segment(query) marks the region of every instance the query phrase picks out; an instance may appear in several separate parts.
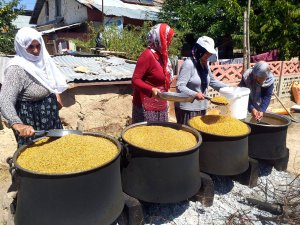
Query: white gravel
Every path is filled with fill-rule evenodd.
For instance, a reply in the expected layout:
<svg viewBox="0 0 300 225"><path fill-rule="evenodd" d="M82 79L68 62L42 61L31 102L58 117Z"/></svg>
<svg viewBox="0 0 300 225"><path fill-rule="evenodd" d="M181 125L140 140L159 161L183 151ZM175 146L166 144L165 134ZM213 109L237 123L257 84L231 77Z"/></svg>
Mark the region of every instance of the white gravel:
<svg viewBox="0 0 300 225"><path fill-rule="evenodd" d="M249 197L272 203L278 202L277 197L285 195L288 185L294 180L295 176L287 172L280 172L275 170L275 169L260 163L260 173L257 186L253 188L250 188L233 181L229 177L213 176L214 186L215 184L215 193L213 205L210 207L203 207L200 202L185 201L175 204L150 204L144 205L145 224L166 225L195 225L199 224L204 225L211 225L226 224L229 220L231 215L236 216L232 224L278 224L274 222L264 222L259 220L256 216L257 215L268 217L273 217L274 215L256 208L248 205L245 199ZM300 181L296 180L298 187L300 187Z"/></svg>

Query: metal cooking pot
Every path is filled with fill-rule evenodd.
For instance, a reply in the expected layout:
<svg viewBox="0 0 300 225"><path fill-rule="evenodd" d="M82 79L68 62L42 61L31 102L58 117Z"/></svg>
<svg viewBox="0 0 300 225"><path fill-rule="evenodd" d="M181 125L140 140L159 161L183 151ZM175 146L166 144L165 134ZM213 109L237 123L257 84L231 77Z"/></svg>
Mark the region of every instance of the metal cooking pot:
<svg viewBox="0 0 300 225"><path fill-rule="evenodd" d="M202 145L200 146L199 157L200 166L200 170L206 173L216 175L221 175L228 176L241 174L247 170L249 166L248 153L248 136L250 132L250 126L248 134L237 136L229 136L215 135L199 131L202 137L203 141Z"/></svg>
<svg viewBox="0 0 300 225"><path fill-rule="evenodd" d="M249 156L253 158L262 159L279 159L284 157L287 155L286 140L288 126L291 124L291 120L285 116L272 113L265 113L261 121L257 122L253 120L252 116L249 116L243 121L251 127L251 133L249 136Z"/></svg>
<svg viewBox="0 0 300 225"><path fill-rule="evenodd" d="M122 176L122 183L124 192L133 197L146 202L159 203L172 203L188 199L197 193L201 186L201 179L199 175L199 147L202 141L200 134L194 129L187 126L175 123L165 122L144 122L131 125L125 128L121 134L122 142L124 146L123 151L122 164L122 168L121 172ZM144 125L149 126L163 126L186 131L191 133L197 138L197 144L192 148L185 151L171 152L158 152L135 146L125 141L123 137L125 132L131 128Z"/></svg>
<svg viewBox="0 0 300 225"><path fill-rule="evenodd" d="M15 174L20 177L20 185L18 190L17 205L15 217L15 225L79 225L110 224L120 215L124 205L124 201L122 192L120 170L120 158L121 146L119 142L113 138L104 134L98 133L84 133L84 135L91 135L108 139L114 143L117 147L119 152L112 161L93 169L86 171L74 173L53 175L49 174L42 174L34 173L23 168L16 161L21 152L25 151L28 146L23 146L16 151L13 157L13 162ZM33 141L40 140L40 138Z"/></svg>

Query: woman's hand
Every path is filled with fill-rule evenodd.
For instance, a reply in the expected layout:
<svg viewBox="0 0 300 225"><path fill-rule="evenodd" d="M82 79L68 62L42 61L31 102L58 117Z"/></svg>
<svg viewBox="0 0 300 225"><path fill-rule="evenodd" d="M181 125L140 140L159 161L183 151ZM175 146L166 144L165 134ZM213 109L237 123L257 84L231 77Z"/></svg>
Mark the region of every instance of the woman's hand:
<svg viewBox="0 0 300 225"><path fill-rule="evenodd" d="M196 100L204 100L205 99L203 93L202 92L198 92L195 97Z"/></svg>
<svg viewBox="0 0 300 225"><path fill-rule="evenodd" d="M35 131L32 126L23 124L14 124L13 123L12 128L18 132L19 136L27 137L32 136L35 134Z"/></svg>
<svg viewBox="0 0 300 225"><path fill-rule="evenodd" d="M257 110L254 108L253 109L251 113L253 117L257 120L261 120L263 116L263 112L261 112Z"/></svg>
<svg viewBox="0 0 300 225"><path fill-rule="evenodd" d="M257 120L261 120L263 117L263 112L258 111Z"/></svg>
<svg viewBox="0 0 300 225"><path fill-rule="evenodd" d="M161 93L160 89L156 88L152 88L152 97L155 98L159 98L158 93Z"/></svg>

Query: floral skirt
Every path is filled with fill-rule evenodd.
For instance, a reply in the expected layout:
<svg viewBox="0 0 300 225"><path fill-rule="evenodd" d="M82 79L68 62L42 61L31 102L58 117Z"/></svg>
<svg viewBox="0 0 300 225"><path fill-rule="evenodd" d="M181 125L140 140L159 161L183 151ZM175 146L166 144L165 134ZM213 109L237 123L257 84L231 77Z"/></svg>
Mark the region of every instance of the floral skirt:
<svg viewBox="0 0 300 225"><path fill-rule="evenodd" d="M145 108L133 105L132 114L132 123L145 122L168 122L168 108L162 111L148 111L143 109Z"/></svg>
<svg viewBox="0 0 300 225"><path fill-rule="evenodd" d="M18 101L16 105L16 110L19 117L23 123L27 125L31 125L35 130L43 130L58 129L62 129L63 127L61 122L59 116L57 101L55 93L50 95L41 100L33 102L29 101ZM19 147L25 144L29 144L34 138L34 136L30 137L20 137L15 131L15 136Z"/></svg>
<svg viewBox="0 0 300 225"><path fill-rule="evenodd" d="M188 121L192 118L198 116L202 116L206 114L206 110L194 111L183 110L177 107L175 107L175 111L177 123L188 125Z"/></svg>

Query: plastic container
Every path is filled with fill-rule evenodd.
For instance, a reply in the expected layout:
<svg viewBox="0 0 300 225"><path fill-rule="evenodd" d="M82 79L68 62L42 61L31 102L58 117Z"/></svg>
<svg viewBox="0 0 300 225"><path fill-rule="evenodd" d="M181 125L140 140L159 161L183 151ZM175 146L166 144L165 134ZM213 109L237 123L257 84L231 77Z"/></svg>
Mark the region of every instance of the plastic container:
<svg viewBox="0 0 300 225"><path fill-rule="evenodd" d="M248 103L249 99L250 89L245 87L223 87L225 88L221 88L219 92L222 96L226 97L229 101L229 111L230 109L229 115L234 118L239 119L245 119L247 116Z"/></svg>

